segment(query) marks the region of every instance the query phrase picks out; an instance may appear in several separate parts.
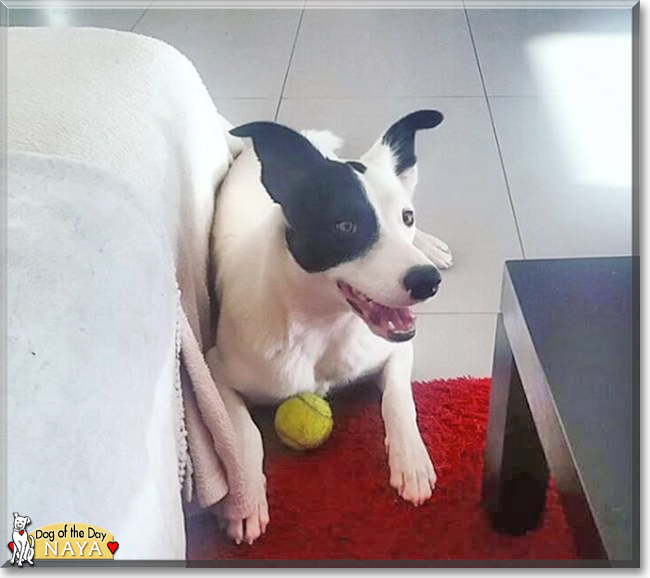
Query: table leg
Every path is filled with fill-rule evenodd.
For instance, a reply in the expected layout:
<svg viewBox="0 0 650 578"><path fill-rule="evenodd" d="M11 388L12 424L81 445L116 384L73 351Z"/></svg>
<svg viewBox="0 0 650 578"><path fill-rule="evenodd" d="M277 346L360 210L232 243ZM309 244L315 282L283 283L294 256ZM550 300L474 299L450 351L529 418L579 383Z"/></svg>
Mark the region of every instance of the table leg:
<svg viewBox="0 0 650 578"><path fill-rule="evenodd" d="M548 466L513 357L501 314L498 315L493 372L493 379L490 403L483 485L483 504L495 529L513 534L521 534L538 526L543 517L549 474Z"/></svg>

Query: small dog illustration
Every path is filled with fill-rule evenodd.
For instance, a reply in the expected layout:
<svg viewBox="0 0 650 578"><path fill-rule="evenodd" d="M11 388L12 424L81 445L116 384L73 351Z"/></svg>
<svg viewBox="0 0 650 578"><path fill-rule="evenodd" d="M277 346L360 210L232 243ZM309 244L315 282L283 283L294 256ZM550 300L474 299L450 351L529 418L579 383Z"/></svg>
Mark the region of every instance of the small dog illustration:
<svg viewBox="0 0 650 578"><path fill-rule="evenodd" d="M13 554L10 562L13 564L17 561L17 565L21 567L24 560L33 566L34 548L34 538L27 533L26 526L31 523L31 519L26 516L21 516L16 512L14 512L14 523L12 536L13 546Z"/></svg>

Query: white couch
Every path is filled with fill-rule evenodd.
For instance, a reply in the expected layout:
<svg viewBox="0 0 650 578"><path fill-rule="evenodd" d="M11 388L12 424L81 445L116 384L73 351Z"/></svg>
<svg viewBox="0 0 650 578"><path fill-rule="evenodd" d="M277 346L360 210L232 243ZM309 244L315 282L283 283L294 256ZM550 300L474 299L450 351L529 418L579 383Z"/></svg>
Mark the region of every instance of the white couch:
<svg viewBox="0 0 650 578"><path fill-rule="evenodd" d="M220 117L193 66L178 51L159 41L129 33L96 29L13 28L8 30L8 374L7 409L8 489L6 518L2 525L8 543L13 511L32 517L32 529L58 522L85 522L109 530L120 544L116 560L183 559L186 553L180 484L188 465L179 381L178 326L180 303L199 324L194 330L206 341L211 337L207 288L207 251L215 189L226 172L235 147L227 136L228 123Z"/></svg>

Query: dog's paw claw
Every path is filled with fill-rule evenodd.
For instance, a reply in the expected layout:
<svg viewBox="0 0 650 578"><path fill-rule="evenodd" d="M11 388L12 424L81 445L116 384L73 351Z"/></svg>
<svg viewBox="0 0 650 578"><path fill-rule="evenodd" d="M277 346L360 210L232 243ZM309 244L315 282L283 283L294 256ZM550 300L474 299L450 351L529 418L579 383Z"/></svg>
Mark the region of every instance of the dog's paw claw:
<svg viewBox="0 0 650 578"><path fill-rule="evenodd" d="M248 544L251 545L264 533L269 522L268 507L265 499L263 503L258 504L255 513L245 520L245 539Z"/></svg>
<svg viewBox="0 0 650 578"><path fill-rule="evenodd" d="M424 443L419 439L404 443L391 443L389 454L390 484L397 492L400 497L416 506L420 506L430 498L435 487L436 481L436 474Z"/></svg>
<svg viewBox="0 0 650 578"><path fill-rule="evenodd" d="M447 269L453 266L453 258L451 253L446 253L440 252L435 256L431 258L434 264L440 269Z"/></svg>
<svg viewBox="0 0 650 578"><path fill-rule="evenodd" d="M256 493L255 499L256 503L252 514L244 519L225 519L222 514L221 509L218 504L213 511L217 515L220 527L233 542L238 545L244 543L251 545L264 534L269 523L268 505L264 483L259 485L259 489Z"/></svg>

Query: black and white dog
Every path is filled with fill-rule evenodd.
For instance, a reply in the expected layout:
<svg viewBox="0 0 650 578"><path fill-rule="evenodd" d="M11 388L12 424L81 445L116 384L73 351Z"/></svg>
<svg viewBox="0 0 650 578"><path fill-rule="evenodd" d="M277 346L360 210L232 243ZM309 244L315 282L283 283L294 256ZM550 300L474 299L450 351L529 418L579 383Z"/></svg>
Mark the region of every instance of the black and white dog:
<svg viewBox="0 0 650 578"><path fill-rule="evenodd" d="M332 388L376 374L383 393L382 408L391 484L402 498L418 506L430 497L437 476L417 426L411 384L415 319L410 307L435 295L441 281L439 269L451 266L451 253L442 241L416 228L413 203L417 172L414 144L416 131L436 127L444 119L438 111L422 110L400 119L358 160L340 160L335 151L342 142L328 131L297 132L272 122L254 122L231 130L232 135L252 138L253 148L245 149L233 164L223 184L217 200L212 249L216 265L216 293L221 304L216 345L207 356L239 439L256 509L248 519L223 519L227 533L238 543L258 539L269 523L261 437L245 403L273 403L307 390L324 396Z"/></svg>

